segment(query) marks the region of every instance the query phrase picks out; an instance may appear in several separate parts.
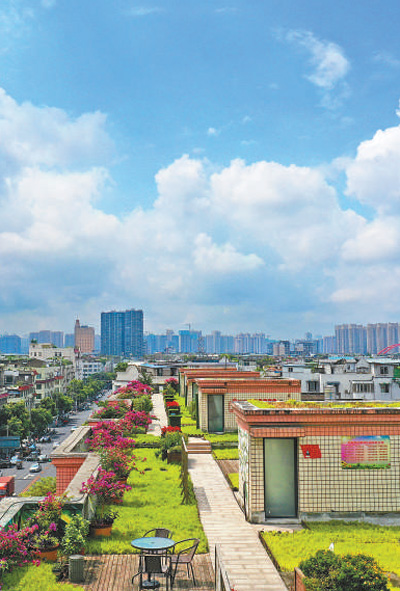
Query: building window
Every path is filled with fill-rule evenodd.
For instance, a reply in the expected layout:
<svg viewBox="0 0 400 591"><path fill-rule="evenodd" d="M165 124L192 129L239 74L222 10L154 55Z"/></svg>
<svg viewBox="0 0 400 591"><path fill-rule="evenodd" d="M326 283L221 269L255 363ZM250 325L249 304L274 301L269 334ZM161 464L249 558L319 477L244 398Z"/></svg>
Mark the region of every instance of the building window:
<svg viewBox="0 0 400 591"><path fill-rule="evenodd" d="M357 383L353 384L353 392L358 393L373 393L374 391L374 384L372 383Z"/></svg>
<svg viewBox="0 0 400 591"><path fill-rule="evenodd" d="M289 367L288 369L288 373L292 373L293 371L293 367Z"/></svg>
<svg viewBox="0 0 400 591"><path fill-rule="evenodd" d="M315 381L309 381L308 380L307 385L308 392L319 392L319 382Z"/></svg>
<svg viewBox="0 0 400 591"><path fill-rule="evenodd" d="M388 367L386 366L381 366L380 369L380 375L388 375Z"/></svg>
<svg viewBox="0 0 400 591"><path fill-rule="evenodd" d="M389 387L390 389L389 383L381 383L380 385L381 393L389 393Z"/></svg>

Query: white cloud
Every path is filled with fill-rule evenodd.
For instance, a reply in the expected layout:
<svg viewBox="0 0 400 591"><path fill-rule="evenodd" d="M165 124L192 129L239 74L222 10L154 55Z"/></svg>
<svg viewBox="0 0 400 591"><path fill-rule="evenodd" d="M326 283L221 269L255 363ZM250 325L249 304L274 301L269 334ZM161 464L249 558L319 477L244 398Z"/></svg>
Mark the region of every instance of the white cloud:
<svg viewBox="0 0 400 591"><path fill-rule="evenodd" d="M213 136L218 136L220 132L220 131L213 127L209 127L207 131L207 135L212 137Z"/></svg>
<svg viewBox="0 0 400 591"><path fill-rule="evenodd" d="M347 167L347 194L355 198L362 203L372 207L379 212L400 212L400 126L377 131L372 139L363 142L359 145L355 159L351 161Z"/></svg>
<svg viewBox="0 0 400 591"><path fill-rule="evenodd" d="M198 269L207 273L214 272L224 274L251 271L258 268L264 264L261 258L254 254L245 255L238 252L232 244L227 243L221 246L216 245L208 235L201 233L196 237L195 241L194 262Z"/></svg>
<svg viewBox="0 0 400 591"><path fill-rule="evenodd" d="M201 325L205 318L217 325L246 327L250 317L256 328L262 319L267 323L299 322L302 315L307 319L311 310L322 310L327 317L339 317L351 309L370 310L376 305L389 312L396 309L400 281L400 213L399 209L400 129L396 127L377 132L373 138L360 144L355 158L339 158L330 166L319 169L262 161L248 164L239 159L219 168L206 160L184 155L156 173L157 199L146 209L136 207L120 218L101 211L101 197L113 181L104 164L113 144L106 131L106 117L100 113L87 113L73 119L61 110L18 103L4 92L0 92L0 303L0 330L24 331L34 329L40 318L58 320L64 329L78 313L97 325L101 309L133 306L144 308L147 316L175 326L190 316ZM335 184L340 182L338 171L347 175L347 194L372 208L370 220L340 205ZM18 324L5 326L6 318Z"/></svg>
<svg viewBox="0 0 400 591"><path fill-rule="evenodd" d="M343 49L335 43L319 39L308 31L292 30L287 33L286 38L287 40L305 48L310 54L310 63L314 68L313 73L308 76L308 79L317 86L325 90L332 90L335 85L346 76L350 68L350 64L344 53Z"/></svg>
<svg viewBox="0 0 400 591"><path fill-rule="evenodd" d="M56 4L56 0L41 0L41 3L44 8L48 9L53 8Z"/></svg>
<svg viewBox="0 0 400 591"><path fill-rule="evenodd" d="M136 17L143 17L159 13L164 12L164 9L160 7L155 6L151 7L137 6L139 7L133 7L128 10L128 14L131 16Z"/></svg>
<svg viewBox="0 0 400 591"><path fill-rule="evenodd" d="M396 68L400 67L400 60L393 56L390 52L384 51L377 51L373 56L373 61L377 63L381 63L385 65L387 65L391 67Z"/></svg>

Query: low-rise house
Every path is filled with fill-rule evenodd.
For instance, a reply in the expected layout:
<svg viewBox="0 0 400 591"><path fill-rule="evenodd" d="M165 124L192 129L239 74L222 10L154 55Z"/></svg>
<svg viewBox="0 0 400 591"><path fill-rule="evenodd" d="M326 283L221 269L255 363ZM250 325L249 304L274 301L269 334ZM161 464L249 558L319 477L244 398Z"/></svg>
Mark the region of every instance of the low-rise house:
<svg viewBox="0 0 400 591"><path fill-rule="evenodd" d="M236 401L231 404L239 429L239 496L247 517L252 522L264 523L274 519L359 518L370 519L388 517L400 524L400 408L391 406L383 407L343 407L330 408L326 406L312 407L289 407L261 408L261 403L257 405L244 401Z"/></svg>
<svg viewBox="0 0 400 591"><path fill-rule="evenodd" d="M301 395L299 380L270 379L266 378L240 379L198 378L195 382L195 387L193 392L196 405L197 427L204 431L215 432L235 431L237 427L236 419L232 411L232 403L237 400L259 399L264 400L279 400L283 401L291 399L300 401Z"/></svg>
<svg viewBox="0 0 400 591"><path fill-rule="evenodd" d="M310 399L319 395L324 399L347 400L357 399L370 400L400 400L400 368L398 360L381 358L370 358L363 357L348 359L323 359L312 365L297 363L286 363L282 365L282 377L293 377L301 380L302 397Z"/></svg>

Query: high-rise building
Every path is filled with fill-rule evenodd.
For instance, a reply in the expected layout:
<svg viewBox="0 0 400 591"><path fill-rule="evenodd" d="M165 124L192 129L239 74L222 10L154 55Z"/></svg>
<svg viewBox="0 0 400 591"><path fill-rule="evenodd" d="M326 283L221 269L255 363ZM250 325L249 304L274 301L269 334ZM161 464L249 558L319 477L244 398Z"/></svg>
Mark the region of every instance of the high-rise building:
<svg viewBox="0 0 400 591"><path fill-rule="evenodd" d="M5 334L0 336L0 352L4 354L21 354L21 339L18 335L14 334L15 335L9 335Z"/></svg>
<svg viewBox="0 0 400 591"><path fill-rule="evenodd" d="M103 312L101 314L101 353L104 355L110 355L132 357L139 358L143 356L144 349L143 326L143 310L132 310Z"/></svg>
<svg viewBox="0 0 400 591"><path fill-rule="evenodd" d="M65 334L65 348L74 347L75 343L75 335L72 333L68 333L70 334Z"/></svg>
<svg viewBox="0 0 400 591"><path fill-rule="evenodd" d="M95 332L94 328L86 325L80 325L79 319L77 319L75 324L74 335L74 346L79 349L83 353L93 353L95 346Z"/></svg>

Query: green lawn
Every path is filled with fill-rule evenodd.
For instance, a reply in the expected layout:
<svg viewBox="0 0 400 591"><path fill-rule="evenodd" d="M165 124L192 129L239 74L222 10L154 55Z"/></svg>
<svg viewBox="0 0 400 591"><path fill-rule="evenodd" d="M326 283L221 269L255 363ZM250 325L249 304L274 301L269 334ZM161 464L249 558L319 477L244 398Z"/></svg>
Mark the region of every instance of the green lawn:
<svg viewBox="0 0 400 591"><path fill-rule="evenodd" d="M213 454L216 460L223 460L225 459L230 460L238 460L239 458L238 448L231 449L227 448L229 449L219 449L213 450Z"/></svg>
<svg viewBox="0 0 400 591"><path fill-rule="evenodd" d="M334 552L341 555L346 553L357 554L366 554L375 558L384 571L393 572L400 576L400 527L384 527L366 523L337 521L333 522L307 522L309 528L295 533L277 532L264 532L263 536L278 563L283 571L292 571L303 560L314 554L320 549L327 550L332 542L334 544Z"/></svg>
<svg viewBox="0 0 400 591"><path fill-rule="evenodd" d="M237 473L229 473L228 476L232 489L237 490L238 490L239 486L239 474Z"/></svg>
<svg viewBox="0 0 400 591"><path fill-rule="evenodd" d="M2 580L3 584L2 591L85 591L81 586L64 583L57 583L55 576L52 572L52 565L42 563L39 567L32 565L22 568L16 568L13 572L5 574Z"/></svg>
<svg viewBox="0 0 400 591"><path fill-rule="evenodd" d="M120 513L113 526L112 536L108 538L91 538L87 546L87 554L122 554L135 552L130 544L131 540L141 536L150 529L157 527L165 527L171 530L173 539L177 541L187 538L199 538L201 542L199 548L199 553L208 551L207 541L198 516L197 505L181 505L180 472L180 465L168 464L156 458L154 450L150 449L135 449L135 455L139 458L147 458L146 462L137 462L138 468L146 470L143 475L132 471L128 481L133 487L131 491L125 493L123 505L113 507Z"/></svg>

